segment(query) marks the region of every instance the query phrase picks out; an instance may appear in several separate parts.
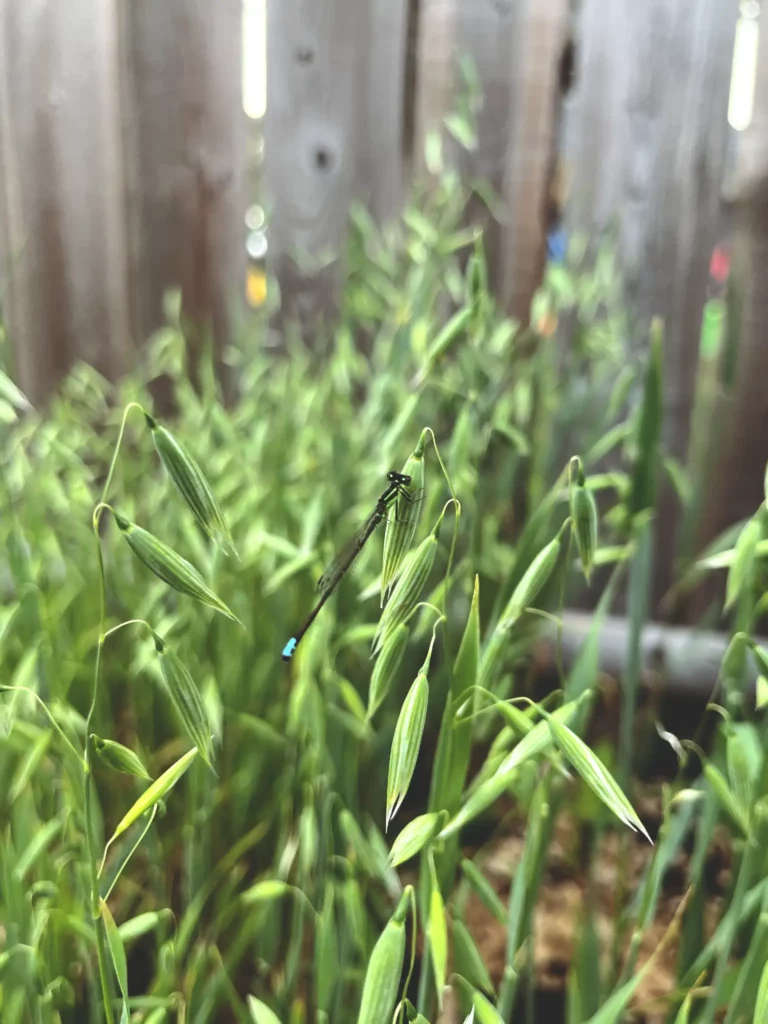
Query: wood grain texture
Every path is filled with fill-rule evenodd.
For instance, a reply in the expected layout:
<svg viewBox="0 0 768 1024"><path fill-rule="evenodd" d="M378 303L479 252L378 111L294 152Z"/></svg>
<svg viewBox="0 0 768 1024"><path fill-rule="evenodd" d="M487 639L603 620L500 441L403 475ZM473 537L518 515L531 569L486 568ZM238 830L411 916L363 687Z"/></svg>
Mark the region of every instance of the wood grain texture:
<svg viewBox="0 0 768 1024"><path fill-rule="evenodd" d="M0 130L3 172L3 285L8 297L7 320L14 345L18 380L33 402L41 402L75 359L83 358L106 374L118 374L127 364L127 308L121 202L122 151L118 113L119 101L112 72L118 40L114 5L108 0L74 0L65 6L36 0L22 4L1 0L0 5L0 88L2 95Z"/></svg>
<svg viewBox="0 0 768 1024"><path fill-rule="evenodd" d="M502 193L510 213L499 262L500 270L499 290L502 303L522 322L527 322L531 301L543 275L546 246L546 205L558 121L560 60L567 41L569 28L569 6L567 0L528 1L522 39L511 84L512 97L511 120Z"/></svg>
<svg viewBox="0 0 768 1024"><path fill-rule="evenodd" d="M627 107L628 75L633 44L627 18L628 0L585 0L576 28L577 73L572 97L566 101L564 151L568 180L567 222L571 230L580 229L596 236L607 229L618 213L627 159L628 128Z"/></svg>
<svg viewBox="0 0 768 1024"><path fill-rule="evenodd" d="M734 37L738 3L710 0L693 8L681 1L675 8L669 26L667 65L667 94L678 100L664 105L655 159L653 208L644 242L645 260L632 268L639 314L660 314L665 320L663 443L666 453L684 462L687 456L698 361L703 306L705 302L711 254L724 229L722 198L729 130L727 111ZM654 591L658 598L671 583L680 507L668 482L661 493L659 517L664 527L659 530Z"/></svg>
<svg viewBox="0 0 768 1024"><path fill-rule="evenodd" d="M619 228L619 249L627 302L634 325L632 342L641 352L646 346L649 317L659 314L665 321L664 410L663 435L664 451L685 463L687 457L703 307L706 300L710 256L725 227L722 198L729 133L727 110L734 36L738 9L737 0L705 0L692 6L682 0L652 0L640 6L626 0L586 1L579 24L579 69L568 134L568 155L573 173L570 224L598 234L615 218ZM655 592L659 597L670 583L680 509L669 487L662 492Z"/></svg>
<svg viewBox="0 0 768 1024"><path fill-rule="evenodd" d="M483 98L482 107L477 115L477 148L469 154L446 139L446 154L469 176L485 177L499 192L503 183L508 152L508 134L513 95L511 89L512 69L519 55L516 45L525 0L422 0L420 11L416 113L416 135L415 156L423 163L424 141L429 132L440 129L443 119L455 109L455 102L461 84L457 61L465 53L473 60L479 77Z"/></svg>
<svg viewBox="0 0 768 1024"><path fill-rule="evenodd" d="M265 170L271 208L270 233L270 260L281 286L284 313L304 318L332 308L341 248L351 201L362 200L381 221L396 212L401 198L403 145L403 92L407 10L405 0L329 0L321 5L307 0L268 0L267 37L268 41Z"/></svg>
<svg viewBox="0 0 768 1024"><path fill-rule="evenodd" d="M163 292L170 287L182 287L184 314L203 331L210 331L218 346L228 343L234 330L243 286L244 263L244 199L245 123L241 98L242 8L239 0L221 0L213 5L201 0L169 0L162 4L139 0L131 6L127 23L129 63L126 131L133 143L134 188L128 202L132 244L136 329L142 339L161 322Z"/></svg>
<svg viewBox="0 0 768 1024"><path fill-rule="evenodd" d="M423 154L424 140L454 108L461 79L457 72L459 55L467 53L476 65L484 101L477 118L477 149L468 153L449 141L445 153L467 178L482 178L489 181L502 198L497 219L489 223L485 239L493 285L505 306L524 321L532 294L540 282L545 242L544 210L555 138L558 68L567 33L569 4L564 0L537 3L527 0L424 0L421 10L415 155Z"/></svg>
<svg viewBox="0 0 768 1024"><path fill-rule="evenodd" d="M47 0L0 0L0 242L3 306L15 350L17 378L33 402L42 402L74 361L82 358L111 378L129 367L134 347L162 322L161 299L165 288L182 285L187 313L223 343L230 337L244 269L242 178L244 130L241 95L241 6L238 0L173 0L160 4L140 0L125 6L117 0L73 0L65 5Z"/></svg>

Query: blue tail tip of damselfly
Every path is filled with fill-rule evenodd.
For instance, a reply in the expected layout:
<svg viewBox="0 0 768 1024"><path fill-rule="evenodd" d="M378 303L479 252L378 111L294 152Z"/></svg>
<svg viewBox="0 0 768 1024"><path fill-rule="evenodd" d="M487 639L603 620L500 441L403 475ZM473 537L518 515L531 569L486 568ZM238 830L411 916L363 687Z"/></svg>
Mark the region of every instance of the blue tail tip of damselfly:
<svg viewBox="0 0 768 1024"><path fill-rule="evenodd" d="M284 661L289 661L293 654L297 645L297 640L292 637L286 644L282 652L282 657Z"/></svg>

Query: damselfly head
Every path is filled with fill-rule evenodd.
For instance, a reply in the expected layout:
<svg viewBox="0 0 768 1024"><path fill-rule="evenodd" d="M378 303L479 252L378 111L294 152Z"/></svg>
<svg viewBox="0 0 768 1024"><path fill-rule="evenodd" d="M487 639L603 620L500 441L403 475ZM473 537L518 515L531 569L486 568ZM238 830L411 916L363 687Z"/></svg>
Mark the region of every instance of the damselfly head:
<svg viewBox="0 0 768 1024"><path fill-rule="evenodd" d="M391 483L403 485L409 485L411 482L411 475L403 474L393 470L392 470L387 473L387 478Z"/></svg>

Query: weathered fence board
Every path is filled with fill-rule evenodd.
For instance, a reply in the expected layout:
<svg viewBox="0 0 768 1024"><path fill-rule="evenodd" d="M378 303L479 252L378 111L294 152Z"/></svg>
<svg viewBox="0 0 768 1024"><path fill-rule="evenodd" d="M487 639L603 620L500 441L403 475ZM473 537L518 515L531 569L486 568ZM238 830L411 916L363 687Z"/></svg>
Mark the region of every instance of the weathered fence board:
<svg viewBox="0 0 768 1024"><path fill-rule="evenodd" d="M270 256L281 283L284 312L302 317L329 308L350 204L354 200L364 201L379 219L394 215L401 197L403 145L403 91L407 17L406 0L328 0L324 5L301 0L268 0L267 115L266 178L272 210L270 225Z"/></svg>
<svg viewBox="0 0 768 1024"><path fill-rule="evenodd" d="M635 269L636 280L649 280L645 312L662 315L666 324L663 438L666 453L684 462L687 455L696 382L702 315L712 251L724 227L721 204L729 131L727 114L737 2L713 1L693 7L681 1L671 35L675 49L667 51L666 60L678 70L669 83L672 95L681 97L677 107L669 105L654 175L665 183L651 221L647 260ZM662 493L659 514L665 525L657 541L656 593L659 597L671 583L676 546L677 500L669 483Z"/></svg>
<svg viewBox="0 0 768 1024"><path fill-rule="evenodd" d="M504 242L500 296L507 308L523 323L527 318L530 302L540 282L544 266L546 233L545 217L547 192L551 183L560 97L558 89L560 61L567 41L568 27L568 0L549 0L545 3L529 0L522 33L522 45L515 65L512 89L515 107L509 140L502 194L510 211L510 220Z"/></svg>
<svg viewBox="0 0 768 1024"><path fill-rule="evenodd" d="M239 0L220 0L214 6L202 0L167 0L162 4L139 0L125 9L123 25L125 57L123 123L129 177L126 198L126 215L130 244L131 327L135 337L143 339L161 322L163 292L172 287L181 287L186 315L222 342L231 337L244 273L243 231L245 155L245 133L241 92L241 5Z"/></svg>
<svg viewBox="0 0 768 1024"><path fill-rule="evenodd" d="M77 355L113 376L126 366L126 333L125 246L121 209L123 161L114 70L118 44L115 8L107 1L73 0L65 6L37 0L22 4L0 0L0 142L2 153L5 224L0 225L3 279L8 299L3 303L11 336L20 340L16 347L17 375L33 401L41 400Z"/></svg>
<svg viewBox="0 0 768 1024"><path fill-rule="evenodd" d="M619 0L607 4L587 0L579 35L585 50L569 136L573 166L573 224L595 232L604 229L614 212L618 217L620 254L629 309L636 319L636 342L643 345L649 317L658 314L665 320L664 451L684 463L687 456L702 317L711 254L723 228L721 198L729 133L727 112L734 33L738 10L737 1L705 0L693 6L681 0L654 0L642 6ZM658 539L656 593L660 596L670 583L678 514L676 499L669 487L663 492L660 514L666 524Z"/></svg>
<svg viewBox="0 0 768 1024"><path fill-rule="evenodd" d="M468 177L486 179L501 197L501 216L487 228L486 242L493 283L503 302L521 319L525 319L531 295L539 283L545 242L544 206L553 149L557 104L557 78L559 59L566 39L568 6L566 1L498 0L478 4L472 0L424 0L420 10L420 40L416 103L416 155L422 155L427 134L440 127L444 118L454 110L461 81L458 71L459 56L467 53L477 70L484 100L477 116L477 146L470 154L448 145L448 154Z"/></svg>
<svg viewBox="0 0 768 1024"><path fill-rule="evenodd" d="M0 244L3 309L15 347L18 379L33 402L42 401L75 359L84 359L113 378L129 366L132 347L160 324L162 291L181 284L188 315L212 328L219 341L230 335L232 309L243 281L242 195L244 129L240 91L240 0L170 0L162 5L141 0L125 7L116 0L74 0L66 5L45 0L0 0Z"/></svg>
<svg viewBox="0 0 768 1024"><path fill-rule="evenodd" d="M585 0L575 30L577 61L576 83L571 98L566 101L564 156L567 160L568 196L567 221L571 228L586 231L597 237L608 228L618 211L627 158L628 121L627 98L630 47L631 41L626 15L628 0Z"/></svg>
<svg viewBox="0 0 768 1024"><path fill-rule="evenodd" d="M443 118L454 110L461 84L458 61L462 55L469 56L475 67L482 92L482 105L477 114L477 146L472 152L463 151L446 138L446 155L470 177L484 178L500 193L503 184L508 156L510 121L513 104L512 75L520 54L517 42L525 14L526 0L505 0L477 3L472 0L422 0L419 12L419 38L417 92L411 99L416 108L416 156L422 162L425 139L430 132L442 129Z"/></svg>

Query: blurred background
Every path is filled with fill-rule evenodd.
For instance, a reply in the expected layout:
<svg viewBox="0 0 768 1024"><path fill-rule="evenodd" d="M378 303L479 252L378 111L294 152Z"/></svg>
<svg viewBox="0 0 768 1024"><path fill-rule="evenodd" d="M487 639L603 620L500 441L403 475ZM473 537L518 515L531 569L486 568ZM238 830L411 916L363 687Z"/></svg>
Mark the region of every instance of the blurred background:
<svg viewBox="0 0 768 1024"><path fill-rule="evenodd" d="M186 315L223 350L265 298L264 268L273 276L282 314L308 322L329 312L338 298L339 266L350 206L358 202L381 225L399 211L412 182L424 173L425 141L452 114L454 133L444 154L466 177L482 179L496 195L484 218L492 288L504 310L524 323L543 273L548 233L561 241L582 232L591 253L604 233L611 232L635 345L642 345L642 322L655 312L666 319L664 440L670 457L688 458L698 364L715 365L727 338L740 352L719 375L722 425L710 464L720 484L701 516L704 539L745 514L754 502L766 457L764 367L765 192L768 145L767 49L757 0L689 3L549 0L545 3L408 0L327 3L317 10L297 0L112 4L78 0L68 6L8 0L0 18L2 109L0 113L0 298L15 378L34 404L44 402L72 364L82 358L112 379L134 365L136 349L162 324L162 295L179 286ZM461 57L471 59L477 124L463 127L456 99L467 92ZM739 299L738 323L725 322L722 302L734 273ZM280 346L280 335L267 331L255 343Z"/></svg>

